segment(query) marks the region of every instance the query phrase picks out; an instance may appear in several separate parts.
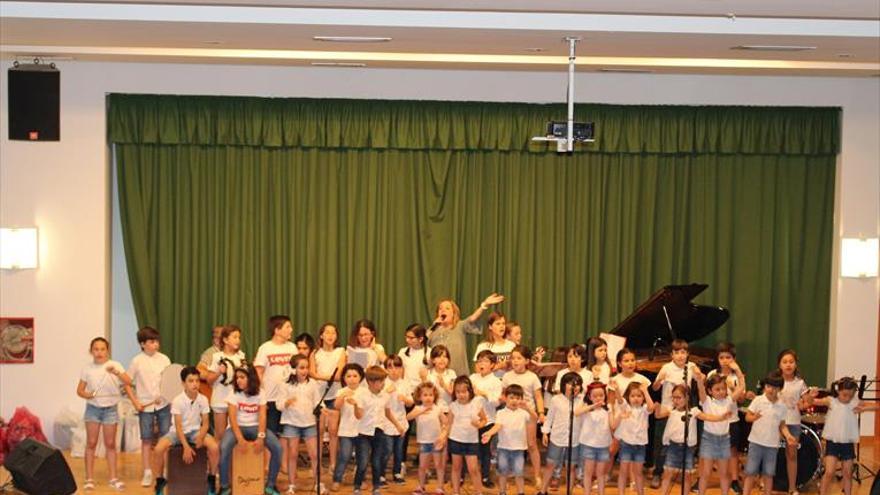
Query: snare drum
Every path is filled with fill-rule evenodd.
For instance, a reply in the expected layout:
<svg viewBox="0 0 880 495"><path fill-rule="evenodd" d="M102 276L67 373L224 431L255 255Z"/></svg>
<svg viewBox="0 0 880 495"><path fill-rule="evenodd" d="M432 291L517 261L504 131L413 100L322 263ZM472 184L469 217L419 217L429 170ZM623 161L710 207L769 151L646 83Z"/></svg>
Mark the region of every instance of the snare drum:
<svg viewBox="0 0 880 495"><path fill-rule="evenodd" d="M797 454L797 467L796 486L798 490L803 492L806 485L818 479L822 473L824 452L819 436L813 429L805 425L801 425L801 434ZM785 444L783 440L777 455L776 471L773 481L773 490L784 492L788 491L788 481L785 452Z"/></svg>

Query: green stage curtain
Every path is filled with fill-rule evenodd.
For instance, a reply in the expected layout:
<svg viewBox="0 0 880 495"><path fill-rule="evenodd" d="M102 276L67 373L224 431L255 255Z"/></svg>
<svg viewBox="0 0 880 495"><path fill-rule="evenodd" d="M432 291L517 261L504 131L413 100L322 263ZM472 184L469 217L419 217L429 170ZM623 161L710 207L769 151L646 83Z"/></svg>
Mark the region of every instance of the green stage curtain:
<svg viewBox="0 0 880 495"><path fill-rule="evenodd" d="M116 150L124 245L139 324L157 326L174 361L193 362L205 346L211 325L237 322L245 331L243 345L250 356L268 336L264 321L274 313L290 314L297 332L315 332L323 321L336 321L345 340L355 319L367 316L378 324L380 341L392 352L403 345L403 330L410 322L430 323L437 300L452 296L468 315L487 293L498 291L509 297L498 309L522 324L527 345L562 346L612 328L662 285L697 282L710 284L697 303L729 307L731 321L698 344L709 346L724 339L736 342L744 369L755 378L774 368L777 350L791 346L800 352L802 369L810 383L825 383L830 296L835 164L838 145L838 110L793 108L584 106L598 126L595 149L566 156L528 146L528 139L563 107L550 105L143 96L111 95L107 130Z"/></svg>

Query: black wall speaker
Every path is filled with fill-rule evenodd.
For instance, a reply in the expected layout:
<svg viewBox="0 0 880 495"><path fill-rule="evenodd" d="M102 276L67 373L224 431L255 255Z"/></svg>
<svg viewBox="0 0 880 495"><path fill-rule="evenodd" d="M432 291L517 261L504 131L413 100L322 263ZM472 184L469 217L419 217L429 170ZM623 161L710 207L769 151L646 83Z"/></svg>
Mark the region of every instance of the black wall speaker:
<svg viewBox="0 0 880 495"><path fill-rule="evenodd" d="M50 141L58 141L60 137L59 125L60 109L60 73L53 64L17 64L8 70L8 100L9 140Z"/></svg>
<svg viewBox="0 0 880 495"><path fill-rule="evenodd" d="M12 475L15 487L31 495L69 495L75 493L77 488L73 476L67 463L60 451L47 444L31 439L26 439L17 445L15 449L7 455L4 466Z"/></svg>

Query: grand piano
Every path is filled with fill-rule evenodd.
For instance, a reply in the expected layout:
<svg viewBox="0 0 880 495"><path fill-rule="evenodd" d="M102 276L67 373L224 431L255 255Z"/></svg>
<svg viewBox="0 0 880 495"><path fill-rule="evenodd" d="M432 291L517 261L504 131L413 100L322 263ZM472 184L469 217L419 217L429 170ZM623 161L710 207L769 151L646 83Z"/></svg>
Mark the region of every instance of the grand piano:
<svg viewBox="0 0 880 495"><path fill-rule="evenodd" d="M671 360L670 345L673 339L680 338L690 343L706 336L720 328L730 317L729 311L723 307L697 305L690 302L698 295L708 288L708 284L690 284L686 285L668 285L658 290L613 329L609 333L626 338L626 346L636 352L637 371L654 376L663 365ZM689 350L690 360L705 370L712 365L715 358L715 351L690 345ZM613 361L617 356L609 356Z"/></svg>

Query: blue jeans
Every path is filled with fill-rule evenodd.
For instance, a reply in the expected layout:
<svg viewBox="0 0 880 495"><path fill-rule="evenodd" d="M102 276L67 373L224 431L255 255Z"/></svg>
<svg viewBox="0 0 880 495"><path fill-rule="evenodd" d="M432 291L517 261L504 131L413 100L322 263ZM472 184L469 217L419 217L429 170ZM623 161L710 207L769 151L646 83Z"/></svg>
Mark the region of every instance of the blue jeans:
<svg viewBox="0 0 880 495"><path fill-rule="evenodd" d="M365 478L368 463L371 459L371 452L373 453L372 460L372 479L374 487L378 487L380 483L379 479L382 473L381 457L383 440L379 435L369 436L361 434L357 437L339 437L339 443L336 466L333 476L333 481L341 484L345 469L354 451L356 464L354 483L354 489L360 489ZM381 429L375 431L381 434Z"/></svg>
<svg viewBox="0 0 880 495"><path fill-rule="evenodd" d="M337 483L341 483L343 478L344 472L350 459L355 449L355 445L358 437L346 437L340 436L338 439L338 446L336 464L333 474L333 481Z"/></svg>
<svg viewBox="0 0 880 495"><path fill-rule="evenodd" d="M497 435L493 435L489 443L485 444L481 442L479 444L479 458L481 474L482 479L485 480L489 479L491 468L491 453L493 446L497 446L498 439ZM494 423L490 423L479 429L479 433L480 437L494 426Z"/></svg>
<svg viewBox="0 0 880 495"><path fill-rule="evenodd" d="M392 436L383 433L383 446L381 454L380 468L380 475L383 474L388 462L389 457L393 457L392 468L392 475L397 475L401 473L401 468L405 453L404 448L405 433L402 435Z"/></svg>
<svg viewBox="0 0 880 495"><path fill-rule="evenodd" d="M167 405L161 409L158 409L152 412L142 412L138 413L140 433L142 440L153 440L153 430L152 428L154 420L158 422L158 435L157 439L163 437L170 431L171 421L170 405Z"/></svg>
<svg viewBox="0 0 880 495"><path fill-rule="evenodd" d="M228 428L225 433L220 444L220 483L221 487L229 487L230 470L233 452L233 450L237 444L237 440L231 428ZM267 487L275 487L276 482L280 467L282 451L281 445L278 439L272 431L267 430L264 441L265 447L269 449L271 455L267 480ZM241 433L245 440L252 441L257 439L258 430L258 426L244 426L240 428Z"/></svg>

